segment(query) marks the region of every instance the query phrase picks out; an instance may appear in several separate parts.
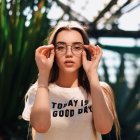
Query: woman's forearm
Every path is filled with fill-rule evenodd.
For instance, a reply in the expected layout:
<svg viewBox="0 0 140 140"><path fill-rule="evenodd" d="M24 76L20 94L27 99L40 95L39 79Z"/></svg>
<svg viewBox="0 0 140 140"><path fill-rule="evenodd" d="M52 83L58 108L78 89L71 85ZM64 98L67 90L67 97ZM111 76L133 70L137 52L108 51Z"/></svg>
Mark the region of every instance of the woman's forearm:
<svg viewBox="0 0 140 140"><path fill-rule="evenodd" d="M111 128L112 128L113 120L111 113L108 108L104 98L103 91L100 86L100 84L97 72L96 71L93 75L92 73L92 78L91 76L89 80L90 84L91 94L92 99L93 115L94 123L96 130L103 134L105 134L109 132L110 132Z"/></svg>
<svg viewBox="0 0 140 140"><path fill-rule="evenodd" d="M43 82L45 81L39 79L38 82L37 92L36 95L34 104L32 108L31 115L30 117L31 123L35 130L42 133L47 131L50 127L51 122L50 119L50 110L49 101L48 90L48 86L47 82Z"/></svg>

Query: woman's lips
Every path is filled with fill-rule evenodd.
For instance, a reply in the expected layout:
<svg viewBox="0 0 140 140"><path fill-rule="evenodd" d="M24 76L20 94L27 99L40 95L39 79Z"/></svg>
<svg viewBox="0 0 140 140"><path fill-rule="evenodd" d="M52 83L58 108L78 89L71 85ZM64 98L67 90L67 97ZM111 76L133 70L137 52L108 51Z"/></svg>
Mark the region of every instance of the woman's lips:
<svg viewBox="0 0 140 140"><path fill-rule="evenodd" d="M69 67L73 66L74 64L74 62L70 60L66 61L65 60L64 64Z"/></svg>

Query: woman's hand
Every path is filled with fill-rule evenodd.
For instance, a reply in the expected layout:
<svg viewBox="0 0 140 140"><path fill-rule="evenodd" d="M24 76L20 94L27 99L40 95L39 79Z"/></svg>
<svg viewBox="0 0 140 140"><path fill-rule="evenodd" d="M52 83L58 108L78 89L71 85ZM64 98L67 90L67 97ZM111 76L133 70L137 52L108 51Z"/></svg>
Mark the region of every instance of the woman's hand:
<svg viewBox="0 0 140 140"><path fill-rule="evenodd" d="M88 77L91 77L89 76L93 75L94 72L97 72L97 70L100 60L102 56L102 50L98 45L96 46L89 44L91 45L84 45L85 49L89 51L87 52L89 52L91 56L91 60L87 60L86 53L86 51L83 51L82 56L83 67Z"/></svg>
<svg viewBox="0 0 140 140"><path fill-rule="evenodd" d="M31 123L33 128L34 128L36 132L44 133L48 131L51 125L51 115L49 101L49 93L48 89L49 79L50 71L52 67L54 60L54 46L52 45L45 45L36 49L35 56L36 63L38 68L39 72L37 83L37 89L36 93L35 98L32 109L31 108L30 121Z"/></svg>
<svg viewBox="0 0 140 140"><path fill-rule="evenodd" d="M46 74L46 76L49 76L50 72L51 69L53 64L54 58L54 47L51 43L51 45L45 45L40 47L36 49L35 56L36 63L39 71L39 74Z"/></svg>

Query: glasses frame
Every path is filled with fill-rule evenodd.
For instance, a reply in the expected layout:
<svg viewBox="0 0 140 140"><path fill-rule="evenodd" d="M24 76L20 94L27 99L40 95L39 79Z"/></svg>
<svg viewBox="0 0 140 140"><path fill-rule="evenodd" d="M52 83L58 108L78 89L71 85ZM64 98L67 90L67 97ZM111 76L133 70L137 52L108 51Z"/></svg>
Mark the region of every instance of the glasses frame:
<svg viewBox="0 0 140 140"><path fill-rule="evenodd" d="M68 46L72 47L70 48L73 55L81 55L84 49L83 45L84 47L84 44L80 42L76 42L72 43L72 45L67 44L64 42L59 42L55 44L55 52L57 52L59 54L64 54L62 55L66 54L67 50L68 50ZM78 49L76 53L76 51L74 51L74 45L78 45L76 44L80 45L81 49L82 47L81 51L78 52ZM59 51L58 48L59 44L62 45L64 45L65 49L64 48L63 52Z"/></svg>

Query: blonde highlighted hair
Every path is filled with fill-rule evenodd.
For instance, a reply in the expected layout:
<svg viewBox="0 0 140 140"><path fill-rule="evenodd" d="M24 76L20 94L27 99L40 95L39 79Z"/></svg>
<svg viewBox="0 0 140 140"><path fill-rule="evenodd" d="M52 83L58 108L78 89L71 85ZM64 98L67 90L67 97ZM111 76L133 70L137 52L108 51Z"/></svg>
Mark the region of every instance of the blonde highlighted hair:
<svg viewBox="0 0 140 140"><path fill-rule="evenodd" d="M114 121L115 131L117 139L117 140L121 139L120 136L120 126L119 121L117 115L115 104L114 95L114 93L112 89L108 84L104 82L100 82L100 87L101 85L102 89L104 92L103 91L104 97L105 99L108 107L113 117Z"/></svg>

